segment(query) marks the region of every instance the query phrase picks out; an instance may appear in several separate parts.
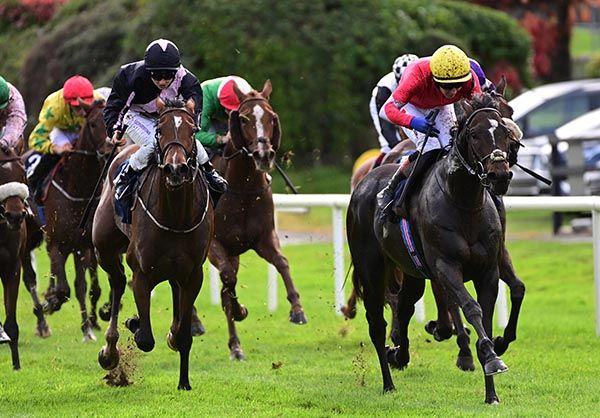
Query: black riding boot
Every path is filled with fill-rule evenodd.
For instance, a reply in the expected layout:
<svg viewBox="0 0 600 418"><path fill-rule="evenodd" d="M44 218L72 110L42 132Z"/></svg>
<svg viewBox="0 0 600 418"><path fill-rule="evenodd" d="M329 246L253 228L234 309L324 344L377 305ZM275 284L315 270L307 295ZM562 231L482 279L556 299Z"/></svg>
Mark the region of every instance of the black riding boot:
<svg viewBox="0 0 600 418"><path fill-rule="evenodd" d="M4 343L8 343L12 341L11 340L4 330L1 323L0 324L0 344Z"/></svg>
<svg viewBox="0 0 600 418"><path fill-rule="evenodd" d="M133 169L127 161L127 164L115 180L114 185L115 195L115 199L120 202L126 207L130 209L133 203L132 198L134 194L137 183L137 180L139 176L139 172Z"/></svg>
<svg viewBox="0 0 600 418"><path fill-rule="evenodd" d="M228 187L227 181L217 172L209 161L202 165L202 168L210 188L217 193L222 194L226 192Z"/></svg>
<svg viewBox="0 0 600 418"><path fill-rule="evenodd" d="M400 165L384 189L379 192L377 196L378 204L381 210L381 220L385 222L394 222L393 203L396 190L400 182L406 178L404 171L404 167Z"/></svg>
<svg viewBox="0 0 600 418"><path fill-rule="evenodd" d="M43 154L34 171L27 179L28 184L30 191L35 203L39 206L43 206L42 197L43 199L44 186L48 183L45 181L52 170L57 164L61 157L60 155L52 154Z"/></svg>

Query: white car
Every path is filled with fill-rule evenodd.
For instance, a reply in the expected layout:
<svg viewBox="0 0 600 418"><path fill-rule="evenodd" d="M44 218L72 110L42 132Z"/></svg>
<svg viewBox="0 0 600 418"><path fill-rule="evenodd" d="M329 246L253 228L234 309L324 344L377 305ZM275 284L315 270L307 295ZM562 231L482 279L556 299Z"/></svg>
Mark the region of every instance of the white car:
<svg viewBox="0 0 600 418"><path fill-rule="evenodd" d="M565 130L559 131L562 126L584 114L600 107L600 79L586 79L543 85L527 91L509 102L514 111L513 118L522 130L524 135L523 140L524 147L520 149L518 160L520 164L537 172L545 177L550 179L550 168L551 148L549 135L573 133L576 127L578 134L589 129L580 122L581 127L572 125ZM537 195L543 193L550 193L550 187L527 174L517 167L513 167L514 176L511 182L508 194L517 195ZM567 143L560 142L558 148L559 154L556 158L566 161ZM568 183L561 182L561 190L564 195L569 193ZM567 135L563 141L568 141Z"/></svg>

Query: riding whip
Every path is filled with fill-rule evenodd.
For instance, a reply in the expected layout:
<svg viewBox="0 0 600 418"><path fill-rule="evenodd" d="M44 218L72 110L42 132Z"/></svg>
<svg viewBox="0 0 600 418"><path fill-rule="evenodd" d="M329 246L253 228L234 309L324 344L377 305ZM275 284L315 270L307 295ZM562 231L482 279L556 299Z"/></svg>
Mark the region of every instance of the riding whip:
<svg viewBox="0 0 600 418"><path fill-rule="evenodd" d="M99 187L102 183L114 156L117 148L117 144L114 144L104 166L86 206L79 224L79 229L84 229L91 211L92 205ZM121 139L127 127L123 122L124 116L128 111L136 92L132 92L129 96L125 106L123 108L120 113L117 121L115 130L121 132L117 139Z"/></svg>
<svg viewBox="0 0 600 418"><path fill-rule="evenodd" d="M522 169L524 172L537 179L550 186L552 183L552 181L539 174L532 170L518 163L515 163L515 165Z"/></svg>
<svg viewBox="0 0 600 418"><path fill-rule="evenodd" d="M423 142L419 151L419 154L407 179L407 181L398 202L398 206L403 205L406 195L408 189L413 179L413 174L416 170L424 151L424 149L428 140L431 135L431 129L428 129L425 135L425 138ZM440 110L438 109L434 109L426 115L426 119L429 123L432 126Z"/></svg>
<svg viewBox="0 0 600 418"><path fill-rule="evenodd" d="M298 194L298 192L296 188L293 184L291 180L279 165L276 161L274 163L277 170L279 172L287 186L291 189L294 194Z"/></svg>

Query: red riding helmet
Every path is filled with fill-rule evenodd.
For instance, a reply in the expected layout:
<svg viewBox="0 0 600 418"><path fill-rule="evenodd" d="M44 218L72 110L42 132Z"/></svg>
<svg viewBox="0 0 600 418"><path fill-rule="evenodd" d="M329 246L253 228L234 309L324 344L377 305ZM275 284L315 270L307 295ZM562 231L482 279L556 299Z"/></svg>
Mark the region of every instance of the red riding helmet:
<svg viewBox="0 0 600 418"><path fill-rule="evenodd" d="M240 104L240 102L238 98L235 94L233 90L233 84L235 83L240 91L246 94L250 92L252 88L246 80L240 77L236 76L229 76L226 80L222 82L218 89L218 98L220 103L225 109L230 110L237 110Z"/></svg>
<svg viewBox="0 0 600 418"><path fill-rule="evenodd" d="M93 85L90 80L80 75L75 75L66 80L63 87L63 96L66 102L71 105L76 106L79 104L78 99L79 98L87 104L91 104L94 100L93 89L94 91Z"/></svg>

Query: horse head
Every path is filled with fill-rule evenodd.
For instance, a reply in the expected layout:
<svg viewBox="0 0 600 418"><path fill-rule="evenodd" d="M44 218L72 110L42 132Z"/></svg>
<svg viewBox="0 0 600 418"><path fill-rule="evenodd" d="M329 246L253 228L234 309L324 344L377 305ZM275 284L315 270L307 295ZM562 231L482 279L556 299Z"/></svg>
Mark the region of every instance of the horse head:
<svg viewBox="0 0 600 418"><path fill-rule="evenodd" d="M482 186L491 188L492 192L498 195L502 195L506 193L513 174L509 169L508 156L510 149L510 143L513 135L510 126L497 109L490 107L480 107L475 110L471 109L465 116L466 120L459 121L459 131L454 150L461 165L471 174L479 177Z"/></svg>
<svg viewBox="0 0 600 418"><path fill-rule="evenodd" d="M105 100L101 99L96 100L90 104L87 104L79 98L79 105L85 112L85 117L80 134L73 151L75 154L94 155L100 158L107 157L111 150L111 146L107 140L107 132L105 123L103 117L103 111L106 105Z"/></svg>
<svg viewBox="0 0 600 418"><path fill-rule="evenodd" d="M253 160L258 171L269 172L273 167L275 154L280 145L281 131L278 115L273 110L269 102L269 98L272 91L272 86L270 80L266 80L261 93L253 90L246 94L240 91L235 84L233 89L240 101L240 105L237 111L232 111L229 116L229 131L231 135L231 141L236 149L245 151Z"/></svg>
<svg viewBox="0 0 600 418"><path fill-rule="evenodd" d="M157 102L157 108L159 112L159 121L156 133L156 145L158 156L158 166L165 173L167 186L173 189L193 180L194 172L198 169L196 162L197 145L193 135L197 130L194 114L195 102L191 99L184 103L179 100L165 102L158 97Z"/></svg>
<svg viewBox="0 0 600 418"><path fill-rule="evenodd" d="M10 230L19 230L23 220L27 214L25 201L28 196L28 188L26 184L26 177L25 170L15 149L0 142L0 223L6 221Z"/></svg>

